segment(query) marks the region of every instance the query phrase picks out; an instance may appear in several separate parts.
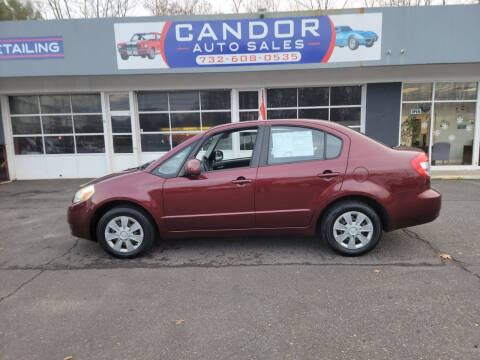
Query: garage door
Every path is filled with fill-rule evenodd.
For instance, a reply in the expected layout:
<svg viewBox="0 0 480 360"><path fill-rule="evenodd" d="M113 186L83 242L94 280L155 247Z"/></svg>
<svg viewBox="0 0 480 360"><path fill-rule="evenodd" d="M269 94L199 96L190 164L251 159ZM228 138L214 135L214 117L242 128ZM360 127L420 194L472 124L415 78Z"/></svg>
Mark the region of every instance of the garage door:
<svg viewBox="0 0 480 360"><path fill-rule="evenodd" d="M9 110L15 157L16 175L17 179L68 178L101 176L107 173L107 160L105 146L105 134L100 93L91 93L89 94L50 94L19 96L9 96Z"/></svg>

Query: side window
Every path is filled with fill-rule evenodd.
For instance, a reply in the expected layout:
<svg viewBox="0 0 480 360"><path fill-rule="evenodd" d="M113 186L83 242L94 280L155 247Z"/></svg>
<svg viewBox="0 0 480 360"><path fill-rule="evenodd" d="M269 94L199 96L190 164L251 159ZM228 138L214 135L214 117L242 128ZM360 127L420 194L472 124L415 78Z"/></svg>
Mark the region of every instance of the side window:
<svg viewBox="0 0 480 360"><path fill-rule="evenodd" d="M341 139L333 135L327 133L326 136L326 159L332 159L338 157L340 154L342 149L343 143Z"/></svg>
<svg viewBox="0 0 480 360"><path fill-rule="evenodd" d="M268 164L276 164L307 161L312 161L335 158L339 155L342 147L342 141L337 137L319 130L309 128L290 126L272 126L270 134L268 160Z"/></svg>
<svg viewBox="0 0 480 360"><path fill-rule="evenodd" d="M249 128L247 129L241 129L234 131L229 131L215 134L211 136L204 142L196 156L201 162L203 171L212 171L230 169L250 166L257 137L258 128Z"/></svg>
<svg viewBox="0 0 480 360"><path fill-rule="evenodd" d="M270 136L268 160L268 164L276 164L294 162L320 160L324 159L324 155L325 145L324 146L325 135L323 131L313 129L309 128L289 126L272 126Z"/></svg>
<svg viewBox="0 0 480 360"><path fill-rule="evenodd" d="M167 178L175 177L178 173L185 159L188 155L192 149L193 143L178 152L174 155L165 161L154 170L153 173L162 177Z"/></svg>

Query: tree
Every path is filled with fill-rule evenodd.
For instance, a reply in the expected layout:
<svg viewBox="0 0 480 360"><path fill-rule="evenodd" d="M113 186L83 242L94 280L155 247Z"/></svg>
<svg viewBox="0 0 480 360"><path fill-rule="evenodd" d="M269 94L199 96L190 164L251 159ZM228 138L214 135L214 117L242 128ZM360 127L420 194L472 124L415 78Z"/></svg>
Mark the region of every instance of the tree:
<svg viewBox="0 0 480 360"><path fill-rule="evenodd" d="M84 18L122 17L127 16L130 10L132 10L136 5L136 0L47 0L41 10L45 17L49 18L53 17L57 19Z"/></svg>
<svg viewBox="0 0 480 360"><path fill-rule="evenodd" d="M159 16L166 15L185 15L208 14L212 12L212 8L210 3L205 0L145 0L144 7L153 15Z"/></svg>
<svg viewBox="0 0 480 360"><path fill-rule="evenodd" d="M280 0L248 0L244 5L245 8L247 12L251 13L255 13L260 9L264 9L269 12L275 12L279 11L280 6L281 2Z"/></svg>
<svg viewBox="0 0 480 360"><path fill-rule="evenodd" d="M234 13L240 13L242 8L242 4L244 0L232 0L232 4Z"/></svg>
<svg viewBox="0 0 480 360"><path fill-rule="evenodd" d="M296 10L326 10L334 8L345 8L347 5L349 0L342 0L338 1L332 0L293 0L293 4Z"/></svg>
<svg viewBox="0 0 480 360"><path fill-rule="evenodd" d="M33 7L29 1L23 3L19 0L0 0L0 21L7 20L20 20L41 19L42 17L39 11Z"/></svg>

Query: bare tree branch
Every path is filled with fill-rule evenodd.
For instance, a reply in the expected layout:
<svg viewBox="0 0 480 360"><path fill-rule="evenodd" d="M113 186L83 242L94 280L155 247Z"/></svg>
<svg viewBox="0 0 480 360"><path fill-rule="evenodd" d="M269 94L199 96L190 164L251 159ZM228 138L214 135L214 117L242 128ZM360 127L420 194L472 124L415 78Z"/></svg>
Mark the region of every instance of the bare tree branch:
<svg viewBox="0 0 480 360"><path fill-rule="evenodd" d="M145 0L143 6L153 15L186 15L203 14L207 14L212 12L212 8L209 2L205 0Z"/></svg>
<svg viewBox="0 0 480 360"><path fill-rule="evenodd" d="M132 9L137 5L138 0L47 0L46 6L40 8L42 15L46 18L50 18L52 17L57 19L72 18L89 18L112 17L126 17Z"/></svg>

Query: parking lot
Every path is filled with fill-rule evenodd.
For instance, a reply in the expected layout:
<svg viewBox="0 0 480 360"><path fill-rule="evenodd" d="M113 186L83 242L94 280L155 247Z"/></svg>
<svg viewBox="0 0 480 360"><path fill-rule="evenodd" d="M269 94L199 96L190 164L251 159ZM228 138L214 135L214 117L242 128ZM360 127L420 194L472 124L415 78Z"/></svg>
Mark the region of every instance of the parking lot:
<svg viewBox="0 0 480 360"><path fill-rule="evenodd" d="M442 214L434 223L385 234L375 250L361 257L347 258L335 254L320 239L291 237L273 238L191 239L158 242L146 256L132 260L118 260L106 255L96 243L77 239L70 235L66 221L66 209L75 191L86 180L16 181L0 187L0 359L91 359L416 359L480 359L480 181L434 181L433 186L443 194ZM442 259L441 254L451 255L452 259Z"/></svg>

